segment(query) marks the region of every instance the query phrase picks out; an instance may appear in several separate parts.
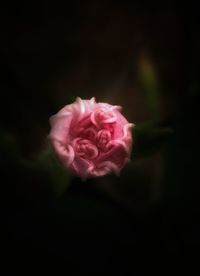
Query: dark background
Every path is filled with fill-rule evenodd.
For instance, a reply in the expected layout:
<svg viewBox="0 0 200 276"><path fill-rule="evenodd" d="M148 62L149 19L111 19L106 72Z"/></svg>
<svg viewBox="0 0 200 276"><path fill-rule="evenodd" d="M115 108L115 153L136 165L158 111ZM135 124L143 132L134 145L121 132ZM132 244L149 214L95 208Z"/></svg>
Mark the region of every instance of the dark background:
<svg viewBox="0 0 200 276"><path fill-rule="evenodd" d="M2 209L1 222L6 231L2 238L3 262L6 268L5 275L10 275L12 268L16 272L24 272L29 275L40 266L44 266L46 274L54 268L57 275L70 274L86 275L90 272L96 275L105 273L125 275L142 275L146 272L163 274L172 271L174 265L181 270L198 260L199 238L200 227L199 222L200 209L199 196L199 81L198 74L200 42L198 28L198 9L194 3L176 4L172 1L152 2L135 1L131 3L119 1L76 1L63 3L43 1L38 3L33 1L10 3L1 9L1 98L0 119L1 123L0 136L1 196ZM123 106L123 114L137 126L133 132L134 142L132 162L124 168L120 177L109 176L84 182L62 170L49 150L47 138L49 131L49 117L65 105L72 102L78 96L85 99L95 96L97 101L103 101Z"/></svg>

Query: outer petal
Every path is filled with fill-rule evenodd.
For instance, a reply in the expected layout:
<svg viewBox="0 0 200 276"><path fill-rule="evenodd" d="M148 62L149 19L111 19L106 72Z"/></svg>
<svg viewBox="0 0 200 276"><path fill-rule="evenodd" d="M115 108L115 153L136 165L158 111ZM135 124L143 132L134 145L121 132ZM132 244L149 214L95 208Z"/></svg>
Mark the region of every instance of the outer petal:
<svg viewBox="0 0 200 276"><path fill-rule="evenodd" d="M114 173L119 174L119 169L117 165L109 161L105 161L101 163L96 167L93 167L89 169L89 175L92 177L96 177L103 176L111 172L116 172Z"/></svg>
<svg viewBox="0 0 200 276"><path fill-rule="evenodd" d="M72 111L74 116L73 118L73 122L74 124L81 119L89 115L91 111L95 108L96 104L95 99L94 97L89 100L82 100L82 99L78 97L74 103L71 106Z"/></svg>
<svg viewBox="0 0 200 276"><path fill-rule="evenodd" d="M70 168L73 173L79 176L84 180L88 178L89 176L89 172L93 167L92 163L83 158L79 156L75 156L74 162L71 164Z"/></svg>
<svg viewBox="0 0 200 276"><path fill-rule="evenodd" d="M72 146L68 145L68 146L63 145L61 142L54 140L52 144L55 151L60 161L63 165L66 169L67 168L71 165L74 160L75 155Z"/></svg>
<svg viewBox="0 0 200 276"><path fill-rule="evenodd" d="M117 116L116 122L117 122L114 129L114 135L113 139L121 139L124 135L124 126L128 124L128 122L124 116L117 110L115 110L116 118Z"/></svg>
<svg viewBox="0 0 200 276"><path fill-rule="evenodd" d="M78 97L79 98L77 98L75 103L81 115L85 114L86 112L86 114L90 112L95 108L96 104L95 99L94 97L89 100L82 100L82 99Z"/></svg>
<svg viewBox="0 0 200 276"><path fill-rule="evenodd" d="M52 141L55 140L60 142L64 144L67 144L70 140L69 135L70 131L70 127L73 116L73 114L71 113L66 114L68 115L55 115L50 118L51 130L49 136L49 137Z"/></svg>
<svg viewBox="0 0 200 276"><path fill-rule="evenodd" d="M69 139L68 138L70 133L70 129L74 126L81 120L85 120L85 119L95 107L96 103L95 102L95 98L93 98L89 100L83 100L79 98L77 98L77 100L72 104L68 105L63 108L56 114L50 117L50 121L51 129L49 136L50 139L55 139L64 143L67 143ZM76 129L80 128L81 124Z"/></svg>

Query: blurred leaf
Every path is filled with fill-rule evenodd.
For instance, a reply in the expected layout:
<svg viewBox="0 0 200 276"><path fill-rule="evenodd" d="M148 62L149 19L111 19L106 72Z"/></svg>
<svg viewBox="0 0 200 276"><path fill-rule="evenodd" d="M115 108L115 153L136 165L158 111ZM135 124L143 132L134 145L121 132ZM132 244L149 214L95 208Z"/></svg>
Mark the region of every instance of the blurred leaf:
<svg viewBox="0 0 200 276"><path fill-rule="evenodd" d="M134 143L132 155L132 158L143 158L149 156L158 152L162 149L164 145L171 136L173 132L173 129L166 127L156 127L150 124L141 124L143 125L136 126L133 131L133 139Z"/></svg>
<svg viewBox="0 0 200 276"><path fill-rule="evenodd" d="M33 174L40 175L44 175L43 181L45 181L50 184L50 188L53 189L54 193L58 196L62 195L62 194L67 187L71 179L71 175L62 168L55 156L50 145L47 143L44 149L36 156L32 159L25 159L20 153L16 139L12 134L4 130L0 130L0 162L1 168L11 167L11 165L27 173L28 171L30 176Z"/></svg>
<svg viewBox="0 0 200 276"><path fill-rule="evenodd" d="M63 169L56 157L50 145L48 143L47 145L43 152L40 153L36 159L36 163L35 161L36 166L41 168L47 173L51 180L52 186L52 188L57 196L60 196L65 190L69 184L70 181L72 177L67 171Z"/></svg>
<svg viewBox="0 0 200 276"><path fill-rule="evenodd" d="M146 107L149 111L151 115L151 119L158 119L159 115L159 96L158 83L156 73L154 68L150 61L147 57L143 55L140 59L139 61L138 68L138 75L140 83L145 94L145 99Z"/></svg>

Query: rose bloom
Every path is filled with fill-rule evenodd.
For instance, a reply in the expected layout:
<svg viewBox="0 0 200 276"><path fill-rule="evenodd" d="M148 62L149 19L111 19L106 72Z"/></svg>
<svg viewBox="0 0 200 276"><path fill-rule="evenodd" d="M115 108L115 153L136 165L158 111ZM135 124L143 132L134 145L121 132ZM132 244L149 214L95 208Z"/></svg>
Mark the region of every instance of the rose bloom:
<svg viewBox="0 0 200 276"><path fill-rule="evenodd" d="M49 136L51 142L55 152L64 167L83 179L94 177L103 176L114 171L118 176L120 172L129 159L132 146L132 140L131 129L134 125L129 123L124 116L120 113L121 108L120 106L112 105L105 103L96 103L95 98L88 100L82 100L81 98L77 98L75 102L62 108L58 113L50 117L51 130Z"/></svg>

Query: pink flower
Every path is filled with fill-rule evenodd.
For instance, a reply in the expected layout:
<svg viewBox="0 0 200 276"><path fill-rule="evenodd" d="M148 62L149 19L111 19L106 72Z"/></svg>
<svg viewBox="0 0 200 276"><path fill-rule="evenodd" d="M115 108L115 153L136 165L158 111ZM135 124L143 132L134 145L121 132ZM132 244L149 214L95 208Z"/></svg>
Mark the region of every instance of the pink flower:
<svg viewBox="0 0 200 276"><path fill-rule="evenodd" d="M134 125L129 123L121 113L121 106L115 106L105 103L96 103L94 98L87 100L82 100L80 97L75 102L62 108L58 113L50 118L51 129L49 137L56 153L63 166L82 178L85 179L92 177L103 176L111 172L119 173L129 159L132 146L132 140L131 129Z"/></svg>

